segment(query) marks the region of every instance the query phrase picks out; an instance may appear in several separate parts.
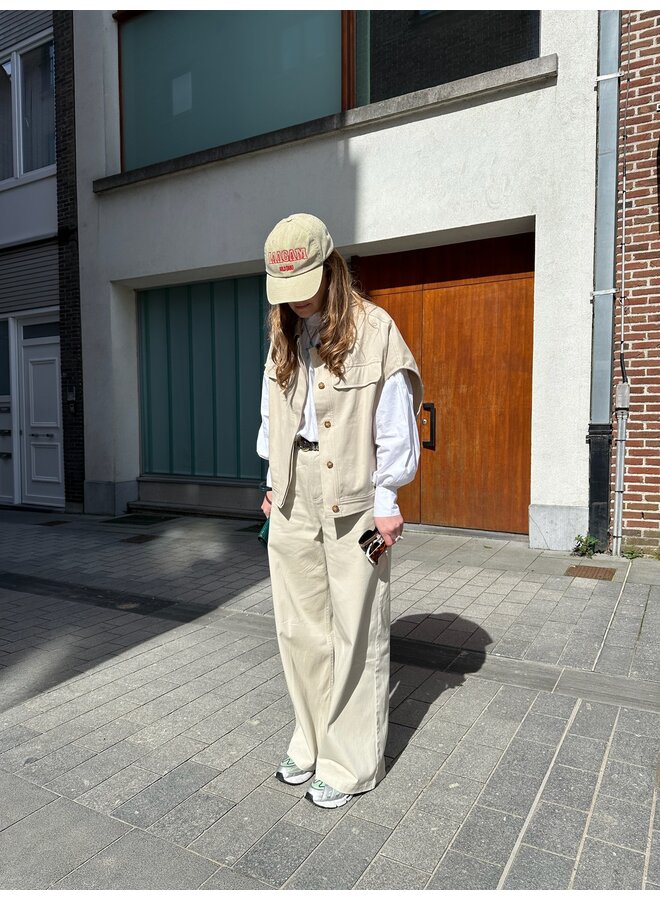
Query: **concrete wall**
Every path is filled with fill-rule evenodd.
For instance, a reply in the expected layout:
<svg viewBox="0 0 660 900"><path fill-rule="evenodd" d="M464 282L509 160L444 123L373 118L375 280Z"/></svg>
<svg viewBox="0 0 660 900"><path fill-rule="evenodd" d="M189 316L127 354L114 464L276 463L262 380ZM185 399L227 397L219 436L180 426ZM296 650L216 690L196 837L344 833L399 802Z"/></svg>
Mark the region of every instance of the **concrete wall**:
<svg viewBox="0 0 660 900"><path fill-rule="evenodd" d="M263 238L279 217L298 210L316 213L326 221L340 249L363 254L394 251L519 230L536 223L536 266L530 539L533 546L567 547L576 533L587 529L589 391L596 119L597 11L543 11L540 55L557 54L559 75L555 83L416 114L346 132L331 133L94 195L92 181L120 171L116 27L108 12L75 12L78 175L86 422L87 480L106 485L129 482L138 475L136 340L126 340L135 326L129 289L262 271Z"/></svg>

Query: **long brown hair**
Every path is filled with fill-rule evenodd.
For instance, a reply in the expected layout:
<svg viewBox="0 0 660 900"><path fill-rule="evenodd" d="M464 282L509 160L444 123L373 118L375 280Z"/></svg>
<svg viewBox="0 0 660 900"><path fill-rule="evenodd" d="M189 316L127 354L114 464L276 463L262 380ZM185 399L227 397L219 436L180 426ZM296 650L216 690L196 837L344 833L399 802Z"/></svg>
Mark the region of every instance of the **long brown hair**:
<svg viewBox="0 0 660 900"><path fill-rule="evenodd" d="M344 360L356 341L355 311L361 309L364 298L353 282L351 275L344 258L334 249L323 265L327 284L325 300L320 310L321 318L319 333L319 355L324 365L337 377L342 377L344 370ZM272 348L271 358L275 365L277 382L284 391L289 387L298 367L296 339L299 316L285 303L272 306L269 315L269 325Z"/></svg>

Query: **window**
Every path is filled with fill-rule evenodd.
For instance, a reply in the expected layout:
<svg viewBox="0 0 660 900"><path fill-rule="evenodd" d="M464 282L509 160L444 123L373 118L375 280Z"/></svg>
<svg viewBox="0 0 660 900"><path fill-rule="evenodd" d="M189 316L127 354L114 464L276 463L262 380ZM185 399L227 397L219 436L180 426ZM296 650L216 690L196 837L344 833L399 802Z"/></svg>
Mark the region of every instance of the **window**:
<svg viewBox="0 0 660 900"><path fill-rule="evenodd" d="M474 10L448 11L404 11L357 11L356 16L356 63L357 105L364 105L514 64L537 57L539 53L540 11Z"/></svg>
<svg viewBox="0 0 660 900"><path fill-rule="evenodd" d="M54 51L53 40L48 40L35 46L0 57L0 181L15 178L52 166L55 162L55 112Z"/></svg>
<svg viewBox="0 0 660 900"><path fill-rule="evenodd" d="M153 11L132 16L120 14L120 46L123 167L131 169L261 134L339 112L342 106L342 15L340 11Z"/></svg>

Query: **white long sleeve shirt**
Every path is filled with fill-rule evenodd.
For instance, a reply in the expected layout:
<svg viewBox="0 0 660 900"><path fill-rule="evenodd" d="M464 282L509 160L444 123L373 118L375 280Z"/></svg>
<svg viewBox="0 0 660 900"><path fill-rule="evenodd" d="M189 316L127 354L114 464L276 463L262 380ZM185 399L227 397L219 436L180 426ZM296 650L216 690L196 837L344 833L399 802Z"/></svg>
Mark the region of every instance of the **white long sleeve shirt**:
<svg viewBox="0 0 660 900"><path fill-rule="evenodd" d="M378 404L374 420L374 440L376 447L376 469L372 476L375 488L374 517L398 515L397 490L414 479L419 461L419 438L413 406L413 393L409 377L404 370L399 370L386 380ZM310 441L318 442L318 430L313 389L314 370L310 361L309 348L316 339L320 316L317 314L306 320L301 336L301 347L308 371L308 388L302 421L298 434ZM264 459L269 459L269 378L264 374L261 402L261 425L257 440L257 454ZM266 480L270 484L270 474Z"/></svg>

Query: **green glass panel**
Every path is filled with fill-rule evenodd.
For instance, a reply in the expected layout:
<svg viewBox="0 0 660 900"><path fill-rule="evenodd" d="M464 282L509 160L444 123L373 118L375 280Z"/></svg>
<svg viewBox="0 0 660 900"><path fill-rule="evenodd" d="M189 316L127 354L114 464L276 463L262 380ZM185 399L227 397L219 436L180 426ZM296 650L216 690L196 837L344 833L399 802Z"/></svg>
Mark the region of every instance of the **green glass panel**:
<svg viewBox="0 0 660 900"><path fill-rule="evenodd" d="M257 279L242 279L237 281L237 335L238 357L238 412L239 434L239 471L242 478L261 478L261 465L255 450L256 437L260 422L260 404L263 370L260 364L261 350L261 315Z"/></svg>
<svg viewBox="0 0 660 900"><path fill-rule="evenodd" d="M170 420L167 303L167 290L155 290L143 295L144 319L143 346L144 369L146 374L145 382L142 386L145 420L145 446L148 454L145 460L145 471L155 473L169 473L171 469L170 435L171 431Z"/></svg>
<svg viewBox="0 0 660 900"><path fill-rule="evenodd" d="M130 169L246 138L339 112L341 108L341 14L339 10L217 11L151 11L121 24L122 118L125 168Z"/></svg>

